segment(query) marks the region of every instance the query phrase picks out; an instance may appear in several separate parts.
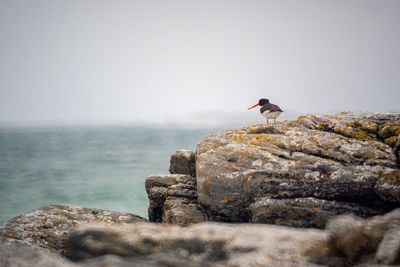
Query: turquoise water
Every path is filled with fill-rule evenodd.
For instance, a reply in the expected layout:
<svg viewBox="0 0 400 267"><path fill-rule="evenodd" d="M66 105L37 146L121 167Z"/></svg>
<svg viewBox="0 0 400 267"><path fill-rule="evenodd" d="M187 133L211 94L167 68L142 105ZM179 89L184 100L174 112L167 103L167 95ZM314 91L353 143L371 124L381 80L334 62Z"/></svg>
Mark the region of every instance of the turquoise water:
<svg viewBox="0 0 400 267"><path fill-rule="evenodd" d="M153 174L168 174L170 154L179 149L186 149L195 150L196 145L205 136L217 130L158 129L150 128L106 126L79 127L26 127L0 128L0 225L15 216L32 209L51 204L68 204L133 213L147 218L148 199L144 187L144 182L146 177Z"/></svg>

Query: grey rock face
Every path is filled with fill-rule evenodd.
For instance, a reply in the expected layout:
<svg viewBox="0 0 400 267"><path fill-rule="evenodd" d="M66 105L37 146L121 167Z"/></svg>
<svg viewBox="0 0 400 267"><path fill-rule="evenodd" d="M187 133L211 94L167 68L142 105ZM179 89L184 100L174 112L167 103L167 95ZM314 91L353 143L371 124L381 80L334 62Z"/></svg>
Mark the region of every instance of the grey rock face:
<svg viewBox="0 0 400 267"><path fill-rule="evenodd" d="M330 201L321 199L311 198L278 199L269 198L263 198L249 205L250 214L252 214L251 222L256 223L267 223L281 225L283 220L285 225L296 227L308 227L323 228L327 220L339 214L354 214L359 216L368 217L382 213L382 211L353 203L345 202Z"/></svg>
<svg viewBox="0 0 400 267"><path fill-rule="evenodd" d="M193 177L195 177L195 153L189 150L179 150L177 151L171 155L170 164L169 170L171 174L184 174L189 175Z"/></svg>
<svg viewBox="0 0 400 267"><path fill-rule="evenodd" d="M400 177L397 145L400 134L400 113L341 113L335 116L325 115L312 115L302 116L296 121L288 121L247 127L235 130L224 131L207 137L196 147L196 169L198 201L206 211L210 220L234 222L264 222L305 227L324 227L327 219L335 215L351 213L366 217L384 213L398 207L400 202Z"/></svg>
<svg viewBox="0 0 400 267"><path fill-rule="evenodd" d="M200 205L198 204L196 199L191 199L179 197L168 197L164 203L164 210L162 220L162 222L181 225L185 225L204 221L208 221L204 211Z"/></svg>
<svg viewBox="0 0 400 267"><path fill-rule="evenodd" d="M383 113L377 112L342 112L336 115L338 117L345 120L355 121L360 120L364 122L371 122L376 124L377 125L382 125L389 124L395 122L399 122L400 120L400 113L394 112L387 112Z"/></svg>
<svg viewBox="0 0 400 267"><path fill-rule="evenodd" d="M389 202L395 202L400 204L400 170L386 170L381 173L381 177L379 179L376 183L375 187L375 191L379 196L382 199Z"/></svg>
<svg viewBox="0 0 400 267"><path fill-rule="evenodd" d="M333 219L327 224L328 237L325 241L310 249L308 252L314 262L319 263L327 263L331 266L348 266L358 264L383 264L387 265L400 264L400 209L397 209L383 216L378 216L367 219L363 219L352 215L343 215Z"/></svg>
<svg viewBox="0 0 400 267"><path fill-rule="evenodd" d="M147 220L133 214L125 213L68 205L50 205L48 206L36 209L18 216L10 220L0 228L0 236L5 244L8 238L8 243L26 244L34 248L44 248L52 252L63 253L67 234L77 225L84 223L122 224L129 224L139 222L144 222Z"/></svg>
<svg viewBox="0 0 400 267"><path fill-rule="evenodd" d="M74 260L87 259L105 254L125 257L133 262L137 259L141 261L149 262L153 265L168 266L317 266L308 260L303 254L307 246L322 242L327 238L323 230L305 230L267 225L238 225L215 223L201 223L184 227L175 225L142 223L129 226L120 226L100 227L91 225L87 226L80 226L77 231L71 234L67 242L67 255Z"/></svg>
<svg viewBox="0 0 400 267"><path fill-rule="evenodd" d="M148 212L150 221L155 222L163 222L183 225L200 222L206 220L206 216L202 208L197 201L196 179L189 175L177 174L170 174L172 175L151 176L146 179L145 186L150 202Z"/></svg>

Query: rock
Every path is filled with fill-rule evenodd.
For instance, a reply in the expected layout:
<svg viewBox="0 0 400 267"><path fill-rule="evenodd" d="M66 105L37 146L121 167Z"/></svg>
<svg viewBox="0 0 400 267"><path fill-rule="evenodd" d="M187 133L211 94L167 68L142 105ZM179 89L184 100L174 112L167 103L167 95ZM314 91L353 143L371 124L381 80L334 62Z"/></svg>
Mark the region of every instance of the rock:
<svg viewBox="0 0 400 267"><path fill-rule="evenodd" d="M368 112L362 111L364 112L342 112L337 114L337 118L338 117L344 120L353 121L360 121L362 122L373 123L377 125L384 125L389 123L396 122L400 121L400 113L396 112L383 112L385 113L377 112Z"/></svg>
<svg viewBox="0 0 400 267"><path fill-rule="evenodd" d="M178 266L193 266L184 263L186 262L178 262L173 259L167 259L159 257L160 258L152 257L126 257L114 255L108 254L110 255L105 255L80 261L78 266L93 267L103 266L122 267L155 267Z"/></svg>
<svg viewBox="0 0 400 267"><path fill-rule="evenodd" d="M164 210L162 220L162 222L175 224L184 225L201 222L202 221L208 221L204 211L198 203L196 199L192 199L177 197L168 197L164 203Z"/></svg>
<svg viewBox="0 0 400 267"><path fill-rule="evenodd" d="M82 232L74 232L69 235L66 244L66 256L73 260L80 260L99 256L109 254L113 254L123 256L130 256L130 257L147 255L149 249L146 244L142 246L139 246L122 240L120 231L104 231L93 229Z"/></svg>
<svg viewBox="0 0 400 267"><path fill-rule="evenodd" d="M312 198L277 199L269 198L263 198L249 205L250 215L252 213L251 222L256 223L282 224L282 219L286 225L294 227L308 227L323 228L327 220L339 214L354 214L360 216L367 217L383 213L381 211L353 203L341 202Z"/></svg>
<svg viewBox="0 0 400 267"><path fill-rule="evenodd" d="M175 225L161 224L140 223L135 225L115 226L79 226L77 230L70 235L67 242L67 256L75 260L89 259L104 254L120 256L125 258L133 263L136 259L149 262L154 265L169 266L318 266L308 261L308 257L303 255L306 246L316 243L325 242L326 236L323 230L306 230L268 225L241 224L237 225L218 223L200 223L184 227Z"/></svg>
<svg viewBox="0 0 400 267"><path fill-rule="evenodd" d="M10 220L0 228L0 238L2 238L4 244L8 238L10 243L26 244L34 248L44 248L52 252L63 254L67 234L77 225L84 223L122 224L129 224L139 222L144 222L147 220L132 214L98 209L67 205L49 205L49 206L38 208L18 216Z"/></svg>
<svg viewBox="0 0 400 267"><path fill-rule="evenodd" d="M400 170L396 169L398 170L386 170L381 173L381 177L377 180L375 187L375 191L381 199L382 199L389 202L393 202L400 203Z"/></svg>
<svg viewBox="0 0 400 267"><path fill-rule="evenodd" d="M145 186L150 202L148 212L150 221L155 222L160 222L173 223L183 225L194 223L207 220L207 218L202 208L197 201L197 193L196 180L193 176L178 174L170 174L172 175L156 176L151 176L146 179Z"/></svg>
<svg viewBox="0 0 400 267"><path fill-rule="evenodd" d="M154 267L177 266L197 266L195 265L190 265L188 261L178 260L162 255L153 255L150 257L128 257L113 255L112 254L100 256L83 260L78 263L70 260L55 253L50 253L45 249L32 247L14 240L7 238L0 238L0 266L5 267L13 267L17 266L22 267L51 267L55 266L60 267L93 267L104 266L127 267Z"/></svg>
<svg viewBox="0 0 400 267"><path fill-rule="evenodd" d="M251 126L235 130L229 130L205 137L197 147L196 154L196 170L198 202L205 210L210 220L233 222L278 222L283 225L306 227L324 227L327 219L335 215L353 213L364 218L385 213L399 206L400 200L399 163L399 154L396 148L398 141L394 143L390 140L400 138L398 130L400 119L400 113L347 113L335 115L313 115L301 116L298 120ZM297 214L301 217L301 222L295 222ZM268 209L273 206L273 211Z"/></svg>
<svg viewBox="0 0 400 267"><path fill-rule="evenodd" d="M393 227L386 232L383 238L378 247L377 252L376 252L374 261L379 264L384 264L389 265L393 264L400 263L400 226L396 226L398 227Z"/></svg>
<svg viewBox="0 0 400 267"><path fill-rule="evenodd" d="M395 145L393 149L396 156L398 160L397 161L397 167L399 170L400 166L400 134L398 137L397 135L397 140Z"/></svg>
<svg viewBox="0 0 400 267"><path fill-rule="evenodd" d="M350 266L379 266L390 264L400 264L400 208L387 214L364 219L351 215L345 215L334 218L327 224L327 230L303 229L263 224L230 224L211 222L205 222L182 227L177 225L140 222L139 223L77 224L75 229L69 232L64 246L65 258L55 253L49 253L46 249L34 247L17 239L0 237L0 266L20 266L24 267L59 266L63 267L84 266L88 267L97 266L147 266L151 267L172 266L191 266L195 267L208 266L216 267L229 266Z"/></svg>
<svg viewBox="0 0 400 267"><path fill-rule="evenodd" d="M189 150L177 150L176 152L171 155L169 171L172 174L184 174L189 175L193 177L195 177L195 153Z"/></svg>
<svg viewBox="0 0 400 267"><path fill-rule="evenodd" d="M0 266L8 267L8 266L12 267L16 266L21 267L55 267L53 266L62 267L77 267L77 265L58 255L53 253L50 253L44 249L37 248L33 248L27 245L21 245L17 246L13 245L4 246L4 244L0 242Z"/></svg>
<svg viewBox="0 0 400 267"><path fill-rule="evenodd" d="M329 263L330 266L338 266L361 264L400 264L400 209L397 209L383 216L378 216L367 219L363 219L352 215L343 215L333 219L327 224L328 238L313 249L309 249L308 253L314 262L319 263Z"/></svg>

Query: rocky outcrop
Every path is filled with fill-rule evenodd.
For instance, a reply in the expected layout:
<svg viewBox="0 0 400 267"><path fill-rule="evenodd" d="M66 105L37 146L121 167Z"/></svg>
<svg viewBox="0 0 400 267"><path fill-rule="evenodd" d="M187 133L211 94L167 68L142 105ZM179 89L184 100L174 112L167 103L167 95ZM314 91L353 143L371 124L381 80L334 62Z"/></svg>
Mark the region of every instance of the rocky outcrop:
<svg viewBox="0 0 400 267"><path fill-rule="evenodd" d="M252 224L240 225L217 223L201 223L184 227L174 225L141 223L128 226L112 226L108 227L82 226L69 236L67 243L68 250L66 255L79 263L84 259L89 259L103 255L110 254L125 258L133 262L137 259L143 262L154 264L144 264L143 266L234 266L318 266L308 261L308 256L304 255L305 248L315 243L325 242L326 236L325 231L299 229L269 225L256 225Z"/></svg>
<svg viewBox="0 0 400 267"><path fill-rule="evenodd" d="M385 213L400 206L400 172L399 168L400 126L400 113L341 113L335 116L327 115L313 115L301 116L298 120L251 126L240 129L224 131L204 138L197 147L196 154L186 150L177 151L171 156L170 169L171 175L149 177L146 182L146 190L150 199L149 216L150 221L185 224L207 220L233 222L269 223L300 227L312 227L323 228L328 218L337 215L351 213L364 218ZM196 170L195 177L192 170Z"/></svg>
<svg viewBox="0 0 400 267"><path fill-rule="evenodd" d="M98 209L67 205L50 205L48 206L36 209L18 216L10 220L0 228L0 232L1 244L5 244L28 245L34 248L44 248L49 251L62 254L65 247L66 235L71 232L75 226L84 223L120 224L128 224L148 221L138 216L131 214Z"/></svg>
<svg viewBox="0 0 400 267"><path fill-rule="evenodd" d="M351 213L364 217L382 214L400 206L400 176L398 150L400 131L400 113L341 113L335 116L325 115L313 115L301 116L298 120L251 126L235 130L227 130L207 137L197 146L196 157L196 170L198 201L205 210L209 219L217 221L271 223L303 227L324 227L327 219L335 215Z"/></svg>

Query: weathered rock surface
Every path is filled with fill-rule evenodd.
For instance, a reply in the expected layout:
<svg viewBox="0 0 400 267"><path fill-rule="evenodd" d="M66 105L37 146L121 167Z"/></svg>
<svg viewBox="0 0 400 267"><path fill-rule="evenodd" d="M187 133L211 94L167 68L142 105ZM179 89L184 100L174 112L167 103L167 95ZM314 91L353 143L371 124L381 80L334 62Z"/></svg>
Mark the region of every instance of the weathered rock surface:
<svg viewBox="0 0 400 267"><path fill-rule="evenodd" d="M307 227L324 228L327 218L331 218L337 214L354 214L358 216L367 217L383 213L382 209L375 209L354 203L333 201L314 198L275 199L266 197L258 200L250 205L248 209L252 215L250 222L257 223L281 224L282 216L284 219L284 225L296 227Z"/></svg>
<svg viewBox="0 0 400 267"><path fill-rule="evenodd" d="M79 226L78 230L70 235L67 242L67 256L74 260L81 260L108 254L125 257L133 262L137 259L143 262L148 262L156 266L318 266L308 261L304 253L308 246L326 241L326 233L321 230L307 230L269 225L208 223L201 223L184 227L175 225L161 224L140 223L135 225L115 226Z"/></svg>
<svg viewBox="0 0 400 267"><path fill-rule="evenodd" d="M74 263L59 255L49 252L44 249L37 248L33 248L27 245L22 244L16 245L10 245L10 243L6 246L4 243L0 242L0 266L5 267L55 267L53 266L62 267L77 267L78 265Z"/></svg>
<svg viewBox="0 0 400 267"><path fill-rule="evenodd" d="M400 206L400 178L399 161L400 113L341 113L335 116L327 115L313 115L301 116L298 120L251 126L235 130L224 131L207 137L197 146L196 157L196 170L198 201L205 210L210 220L234 222L265 222L304 227L324 227L326 220L334 215L352 213L364 217L382 214Z"/></svg>
<svg viewBox="0 0 400 267"><path fill-rule="evenodd" d="M196 267L207 266L313 266L378 266L400 264L400 208L385 215L364 219L350 215L337 216L328 223L327 230L305 229L263 224L231 224L212 222L205 222L183 227L177 225L148 223L78 224L68 235L63 249L67 258L62 257L57 253L51 253L30 243L23 243L15 239L0 237L0 266L25 266L29 267L54 266L70 267L77 266L147 266L151 267L172 266L192 266Z"/></svg>
<svg viewBox="0 0 400 267"><path fill-rule="evenodd" d="M192 266L184 262L180 262L173 259L164 258L158 257L146 257L148 256L140 257L128 257L108 254L106 255L100 256L83 260L76 264L79 266L90 267L100 267L98 266L105 267L163 267L184 266Z"/></svg>
<svg viewBox="0 0 400 267"><path fill-rule="evenodd" d="M351 266L357 264L378 264L387 265L400 264L400 208L382 216L378 216L367 219L363 219L352 215L344 215L334 218L327 224L328 238L324 241L310 248L306 254L310 255L312 260L317 263L327 264L331 266Z"/></svg>
<svg viewBox="0 0 400 267"><path fill-rule="evenodd" d="M155 176L151 176L146 179L145 186L150 202L148 212L150 221L155 222L163 222L183 225L200 222L207 220L206 216L202 208L197 201L197 194L196 179L189 175L177 174L170 174L172 175Z"/></svg>
<svg viewBox="0 0 400 267"><path fill-rule="evenodd" d="M172 174L184 174L189 175L193 177L195 177L195 154L193 151L187 150L177 150L176 152L171 155L169 171Z"/></svg>
<svg viewBox="0 0 400 267"><path fill-rule="evenodd" d="M98 209L67 205L50 205L48 206L36 209L18 216L10 220L0 228L0 237L2 245L15 243L14 244L18 245L26 244L34 248L44 248L52 252L62 253L64 249L67 234L72 231L75 226L84 223L122 224L128 224L148 221L138 216L131 214Z"/></svg>

